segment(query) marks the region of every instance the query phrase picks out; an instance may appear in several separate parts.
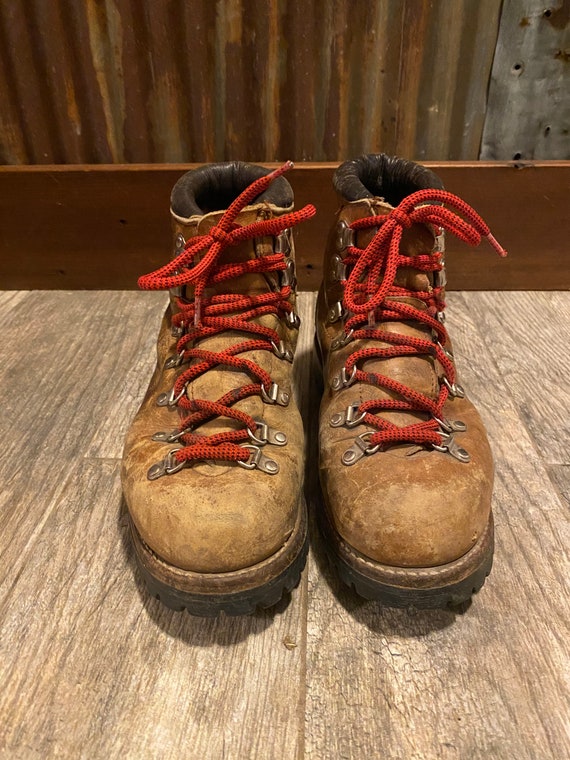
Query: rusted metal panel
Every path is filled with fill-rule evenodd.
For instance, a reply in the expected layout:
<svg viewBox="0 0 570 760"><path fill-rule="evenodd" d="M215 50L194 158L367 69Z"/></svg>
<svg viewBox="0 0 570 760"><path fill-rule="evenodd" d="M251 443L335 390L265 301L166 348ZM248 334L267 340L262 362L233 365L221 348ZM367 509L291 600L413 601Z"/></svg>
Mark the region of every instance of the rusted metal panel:
<svg viewBox="0 0 570 760"><path fill-rule="evenodd" d="M570 159L570 0L555 0L549 3L542 0L505 0L490 87L488 105L482 144L481 157L487 159Z"/></svg>
<svg viewBox="0 0 570 760"><path fill-rule="evenodd" d="M478 158L487 88L498 28L501 0L147 0L4 0L0 4L0 160L5 163L199 162L237 158L252 160L338 160L363 152L385 151L423 159Z"/></svg>

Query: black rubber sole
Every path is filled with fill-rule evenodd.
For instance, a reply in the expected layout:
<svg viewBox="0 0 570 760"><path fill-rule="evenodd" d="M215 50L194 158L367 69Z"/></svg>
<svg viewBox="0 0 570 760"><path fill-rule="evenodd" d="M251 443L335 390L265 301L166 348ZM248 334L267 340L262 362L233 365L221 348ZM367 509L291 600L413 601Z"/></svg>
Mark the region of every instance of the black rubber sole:
<svg viewBox="0 0 570 760"><path fill-rule="evenodd" d="M279 603L285 594L292 591L299 583L302 571L305 565L308 547L307 541L302 552L288 569L278 577L258 588L231 594L218 594L214 596L195 594L181 591L163 583L151 575L145 567L139 564L140 569L149 593L171 609L178 611L186 610L191 615L202 617L216 617L221 613L230 616L238 616L251 615L258 609L268 609Z"/></svg>
<svg viewBox="0 0 570 760"><path fill-rule="evenodd" d="M258 609L267 609L279 603L285 594L291 592L299 583L308 552L308 541L306 519L305 515L297 531L274 557L264 561L257 566L234 572L217 574L203 574L188 572L166 565L144 542L130 519L130 528L138 566L150 595L158 599L168 608L179 611L187 610L189 614L201 617L216 617L221 613L230 616L251 615ZM256 576L264 580L256 585Z"/></svg>
<svg viewBox="0 0 570 760"><path fill-rule="evenodd" d="M364 599L377 601L384 606L394 608L414 607L420 609L431 609L457 607L469 601L474 593L480 590L491 570L493 561L494 539L493 521L491 516L485 532L476 545L465 555L454 562L441 566L429 568L403 568L381 565L361 555L348 545L333 528L324 510L320 510L319 518L320 527L325 539L326 549L343 582Z"/></svg>

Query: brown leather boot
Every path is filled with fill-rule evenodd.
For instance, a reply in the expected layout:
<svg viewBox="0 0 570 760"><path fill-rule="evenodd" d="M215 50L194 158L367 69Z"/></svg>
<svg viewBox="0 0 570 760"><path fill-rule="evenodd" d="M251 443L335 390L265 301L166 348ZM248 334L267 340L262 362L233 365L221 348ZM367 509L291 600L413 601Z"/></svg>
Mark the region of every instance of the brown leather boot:
<svg viewBox="0 0 570 760"><path fill-rule="evenodd" d="M307 539L306 514L300 497L304 464L303 427L292 389L292 364L299 323L295 310L294 252L290 228L315 213L311 206L293 213L293 195L289 183L280 176L292 163L272 173L261 167L237 162L211 165L186 173L176 184L171 195L176 255L166 266L140 279L139 286L148 289L170 289L171 298L158 338L158 362L147 393L126 440L122 476L136 556L150 592L172 607L200 615L248 614L258 607L270 607L298 583L306 557Z"/></svg>
<svg viewBox="0 0 570 760"><path fill-rule="evenodd" d="M406 160L381 155L367 155L339 166L333 183L343 202L328 242L324 266L325 278L318 300L318 340L324 365L325 387L320 420L320 477L326 505L320 520L330 551L344 581L366 598L379 600L389 606L441 606L465 601L481 587L491 568L493 551L493 525L491 509L493 462L483 423L458 382L450 340L444 326L444 229L475 245L485 235L501 255L506 255L477 214L465 203L444 190L440 179L429 170Z"/></svg>

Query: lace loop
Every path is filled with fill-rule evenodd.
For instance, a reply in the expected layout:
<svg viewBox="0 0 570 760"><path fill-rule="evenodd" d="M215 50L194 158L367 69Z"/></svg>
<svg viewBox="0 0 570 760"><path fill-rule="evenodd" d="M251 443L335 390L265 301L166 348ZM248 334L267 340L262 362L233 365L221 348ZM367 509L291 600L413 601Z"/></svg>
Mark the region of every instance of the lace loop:
<svg viewBox="0 0 570 760"><path fill-rule="evenodd" d="M346 282L345 301L348 309L357 314L364 314L379 307L386 297L393 284L398 268L401 264L399 252L403 229L413 224L428 224L445 229L472 247L479 245L482 237L486 237L494 249L502 256L508 255L493 236L485 222L469 205L453 194L435 189L414 192L385 217L368 217L366 226L380 226L379 230L367 247L362 252L352 247L351 251L358 251L358 260ZM380 286L377 282L383 267L384 274ZM438 204L446 203L459 213L453 211ZM369 294L368 298L361 298L362 292ZM354 227L365 228L363 224Z"/></svg>
<svg viewBox="0 0 570 760"><path fill-rule="evenodd" d="M238 214L267 188L276 179L293 166L292 161L254 181L234 200L207 234L190 238L175 258L159 269L139 278L139 288L153 290L165 290L192 284L194 288L193 301L178 297L176 303L178 311L172 318L172 328L179 337L176 349L181 365L194 361L192 365L181 371L174 382L171 394L176 400L182 418L175 436L184 445L168 455L179 464L199 460L228 461L246 463L252 458L250 440L257 427L256 419L233 406L252 396L263 396L267 388L277 387L268 372L255 362L239 355L250 351L268 351L274 354L274 345L284 345L278 331L253 321L267 314L289 321L294 309L289 301L292 291L291 284L283 283L279 290L251 295L230 292L204 297L205 288L250 274L283 271L287 268L285 253L279 252L241 262L219 263L220 254L227 248L255 238L277 235L311 217L316 213L313 205L269 219L263 219L243 226L235 223ZM221 365L249 375L256 382L233 389L215 401L189 399L186 393L187 385L201 375ZM211 351L194 347L198 341L230 330L250 334L252 338L230 346L220 351ZM207 436L194 432L197 427L214 418L228 418L241 423L244 428L229 430ZM274 475L278 470L266 461L263 468L257 463L257 468ZM276 402L284 406L289 397L287 393L281 391ZM288 360L291 354L283 347L283 360Z"/></svg>
<svg viewBox="0 0 570 760"><path fill-rule="evenodd" d="M367 437L367 454L400 442L438 447L441 451L442 436L440 420L444 418L443 407L450 395L459 395L462 390L456 383L456 373L451 352L445 348L448 338L446 330L438 316L444 309L442 279L437 277L435 286L427 291L412 290L394 284L399 267L411 268L424 272L442 272L442 253L438 250L409 257L400 253L403 230L414 224L433 225L439 236L444 229L474 247L485 237L500 256L507 256L506 252L496 240L483 220L470 206L453 194L435 189L414 192L387 215L361 218L350 225L353 230L379 228L366 248L349 247L342 263L353 268L341 284L344 289L343 307L350 315L344 325L345 334L351 334L351 340L379 341L382 345L369 346L355 350L346 361L342 371L354 382L374 385L388 392L391 397L362 402L353 412L362 422L376 430ZM407 356L427 356L437 360L443 371L437 398L432 398L380 373L363 371L358 365L368 359L388 359ZM436 341L386 331L382 329L381 322L413 321L437 334ZM377 415L377 412L401 412L420 413L428 418L401 427ZM418 308L402 300L408 298L423 302L424 308ZM342 382L337 382L336 389L343 388Z"/></svg>

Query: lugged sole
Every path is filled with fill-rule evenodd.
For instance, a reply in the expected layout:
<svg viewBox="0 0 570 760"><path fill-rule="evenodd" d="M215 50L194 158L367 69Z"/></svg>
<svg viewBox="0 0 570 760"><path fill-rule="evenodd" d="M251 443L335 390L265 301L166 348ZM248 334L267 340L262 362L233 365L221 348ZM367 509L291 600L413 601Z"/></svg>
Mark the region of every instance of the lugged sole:
<svg viewBox="0 0 570 760"><path fill-rule="evenodd" d="M129 523L137 562L149 593L173 610L187 610L190 614L203 617L215 617L222 612L229 616L250 615L258 608L264 609L272 607L280 601L285 593L292 591L298 584L305 564L308 548L307 523L305 508L299 510L300 516L293 532L285 544L274 555L251 567L229 573L200 573L184 570L168 564L151 550L142 539L130 518Z"/></svg>
<svg viewBox="0 0 570 760"><path fill-rule="evenodd" d="M408 568L383 565L365 557L344 541L331 524L325 509L321 509L319 515L320 525L328 552L344 583L355 590L358 595L366 599L378 601L384 606L399 608L412 606L421 609L454 607L468 601L483 585L492 568L494 545L494 531L492 513L484 533L470 551L455 561L441 566L422 568Z"/></svg>

